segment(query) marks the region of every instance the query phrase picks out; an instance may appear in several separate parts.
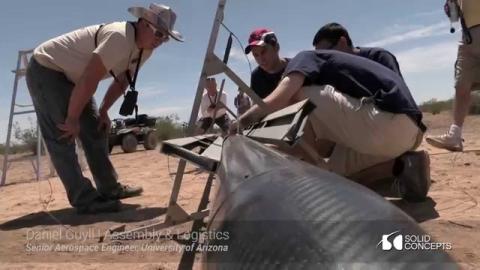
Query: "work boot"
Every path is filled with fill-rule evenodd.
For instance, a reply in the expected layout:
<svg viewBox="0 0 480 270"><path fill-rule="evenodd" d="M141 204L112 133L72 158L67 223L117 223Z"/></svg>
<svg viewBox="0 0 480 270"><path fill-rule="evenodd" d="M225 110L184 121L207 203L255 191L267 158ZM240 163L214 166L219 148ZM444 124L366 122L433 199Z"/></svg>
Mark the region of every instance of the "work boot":
<svg viewBox="0 0 480 270"><path fill-rule="evenodd" d="M114 200L124 199L141 195L143 191L143 187L138 187L126 185L119 184L118 187L109 194L105 195L104 196L109 199Z"/></svg>
<svg viewBox="0 0 480 270"><path fill-rule="evenodd" d="M463 151L463 142L462 144L463 139L459 137L455 136L448 132L444 134L437 136L427 136L426 138L426 142L435 147L450 150L448 151L459 152Z"/></svg>
<svg viewBox="0 0 480 270"><path fill-rule="evenodd" d="M96 214L101 213L116 212L120 211L122 203L118 200L112 200L101 197L99 197L87 205L79 207L76 208L78 214Z"/></svg>
<svg viewBox="0 0 480 270"><path fill-rule="evenodd" d="M400 169L398 174L396 175L393 187L397 194L405 200L415 202L423 201L427 198L427 194L431 183L430 176L430 161L428 153L425 151L419 151L415 152L411 151L406 153L399 157L397 159Z"/></svg>

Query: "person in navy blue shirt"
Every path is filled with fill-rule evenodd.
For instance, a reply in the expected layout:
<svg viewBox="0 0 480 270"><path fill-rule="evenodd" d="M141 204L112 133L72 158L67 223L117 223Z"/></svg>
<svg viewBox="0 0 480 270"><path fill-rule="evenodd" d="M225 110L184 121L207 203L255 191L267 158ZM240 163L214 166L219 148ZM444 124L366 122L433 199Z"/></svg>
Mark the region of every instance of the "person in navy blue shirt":
<svg viewBox="0 0 480 270"><path fill-rule="evenodd" d="M401 196L407 199L422 200L426 198L430 183L429 158L426 152L410 152L420 145L426 128L422 121L422 115L403 79L396 73L380 64L362 57L333 50L302 51L291 60L284 71L284 77L272 93L264 99L268 110L262 111L256 104L231 125L231 133L239 126L244 127L258 121L267 114L286 107L307 98L315 104L316 108L309 116L307 128L312 130L314 139L309 142L313 149L322 148L316 143L326 140L335 143L333 151L327 160L322 158L310 161L316 165L365 184L365 180L374 178L379 179L389 176L396 177Z"/></svg>
<svg viewBox="0 0 480 270"><path fill-rule="evenodd" d="M266 97L275 89L282 77L284 71L289 59L281 57L279 56L280 45L274 32L266 28L258 28L251 32L248 42L249 44L245 49L245 54L249 54L251 52L258 65L253 71L251 75L251 81L250 86L253 91L262 99Z"/></svg>
<svg viewBox="0 0 480 270"><path fill-rule="evenodd" d="M312 43L315 49L333 49L353 54L364 57L381 64L397 73L401 78L402 76L399 65L395 56L390 52L382 48L372 47L354 47L348 32L341 24L335 22L326 24L319 29L315 35Z"/></svg>

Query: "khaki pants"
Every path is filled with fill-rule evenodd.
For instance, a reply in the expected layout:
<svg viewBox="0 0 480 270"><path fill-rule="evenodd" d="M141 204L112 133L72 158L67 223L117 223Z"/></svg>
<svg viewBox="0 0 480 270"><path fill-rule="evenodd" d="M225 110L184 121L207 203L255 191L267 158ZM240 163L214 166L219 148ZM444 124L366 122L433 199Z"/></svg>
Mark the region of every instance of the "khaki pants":
<svg viewBox="0 0 480 270"><path fill-rule="evenodd" d="M457 60L455 64L455 86L472 86L473 83L480 83L480 26L476 26L469 29L472 39L472 44L464 44L463 39L460 43L458 49ZM475 90L478 90L478 85L476 85Z"/></svg>
<svg viewBox="0 0 480 270"><path fill-rule="evenodd" d="M423 134L414 122L407 116L403 114L397 114L381 111L372 104L367 103L361 104L360 100L337 91L331 86L312 86L302 88L304 95L309 98L317 107L309 117L310 124L313 131L316 142L327 141L334 142L335 146L329 160L322 164L327 169L341 175L348 176L367 168L394 159L407 151L416 149L422 141Z"/></svg>

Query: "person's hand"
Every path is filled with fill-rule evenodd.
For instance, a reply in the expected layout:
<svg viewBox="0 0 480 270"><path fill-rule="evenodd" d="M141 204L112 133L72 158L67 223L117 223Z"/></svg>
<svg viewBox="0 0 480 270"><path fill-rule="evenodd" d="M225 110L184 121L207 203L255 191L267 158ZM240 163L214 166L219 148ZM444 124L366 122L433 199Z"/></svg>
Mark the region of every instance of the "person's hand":
<svg viewBox="0 0 480 270"><path fill-rule="evenodd" d="M100 131L104 129L107 134L110 132L111 125L111 121L110 119L107 111L103 111L101 110L99 114L99 121L97 129Z"/></svg>
<svg viewBox="0 0 480 270"><path fill-rule="evenodd" d="M60 141L62 139L66 139L73 143L74 142L76 137L78 137L80 130L79 118L75 118L67 117L64 123L62 124L58 124L57 127L64 133L59 137Z"/></svg>
<svg viewBox="0 0 480 270"><path fill-rule="evenodd" d="M232 121L229 127L229 135L235 135L235 134L239 133L239 121L235 120L233 121Z"/></svg>

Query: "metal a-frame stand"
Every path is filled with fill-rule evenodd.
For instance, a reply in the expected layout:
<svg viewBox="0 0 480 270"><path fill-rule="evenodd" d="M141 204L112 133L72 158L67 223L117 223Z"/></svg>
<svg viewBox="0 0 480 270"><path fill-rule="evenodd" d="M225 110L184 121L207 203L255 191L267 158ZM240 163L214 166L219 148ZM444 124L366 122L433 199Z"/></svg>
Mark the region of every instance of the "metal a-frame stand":
<svg viewBox="0 0 480 270"><path fill-rule="evenodd" d="M18 83L26 74L26 69L28 65L29 58L33 52L33 50L23 50L18 52L18 57L16 70L12 71L15 75L13 90L12 95L7 134L3 164L1 181L0 182L0 186L5 185L7 172L9 165L9 154L10 148L13 123L13 117L16 115L35 113L35 110L26 110L16 111L15 108L18 107L30 107L30 105L22 105L16 104L16 101L18 89ZM42 139L37 139L37 145L36 166L34 166L37 181L40 180L40 163L41 151ZM37 138L42 138L39 128L37 124Z"/></svg>
<svg viewBox="0 0 480 270"><path fill-rule="evenodd" d="M219 0L214 22L208 45L202 70L200 76L194 103L191 113L186 138L178 139L165 142L161 152L173 154L181 158L177 170L171 194L165 219L161 222L145 226L132 230L124 231L125 225L110 230L105 236L101 237L100 242L104 239L117 240L135 239L151 236L155 237L157 231L173 226L193 221L191 232L199 232L206 225L204 219L210 214L208 208L209 196L216 169L220 158L223 138L218 138L200 155L185 149L194 148L196 144L203 140L211 140L208 135L189 137L193 135L205 84L206 78L215 75L223 73L237 85L241 91L245 93L262 109L266 107L261 98L252 91L219 57L214 54L214 50L221 23L222 24L226 0ZM271 131L268 127L265 132L253 130L245 131L255 138L267 140L272 132L284 134L269 140L280 143L286 140L294 141L298 140L296 133L302 135L306 120L305 116L312 110L312 106L305 101L294 105L265 119L274 122L279 118L284 119L275 124L283 126ZM210 173L205 185L204 191L196 212L188 214L177 202L187 160L195 160L194 164L201 167ZM195 259L196 247L199 243L191 240L186 246L193 244L191 251L184 250L177 269L192 269ZM286 123L283 115L289 115L292 123Z"/></svg>
<svg viewBox="0 0 480 270"><path fill-rule="evenodd" d="M262 108L266 107L261 98L253 92L245 82L218 57L214 52L215 47L219 32L220 26L223 22L226 0L219 0L207 49L199 81L193 106L191 113L186 136L193 136L201 101L205 86L206 78L218 74L223 73L230 79L258 105ZM178 165L173 187L169 201L165 219L161 222L145 226L132 230L113 234L111 238L119 237L119 239L126 239L140 235L147 235L158 230L192 221L201 221L210 214L207 208L208 196L214 176L213 172L209 175L201 201L197 212L189 214L177 203L186 164L185 160L181 159Z"/></svg>
<svg viewBox="0 0 480 270"><path fill-rule="evenodd" d="M243 82L241 78L222 61L214 52L215 47L220 27L223 21L226 0L219 0L215 17L204 61L197 88L195 99L191 113L187 132L187 136L193 136L195 126L205 85L206 78L218 74L223 73L228 77L257 104L262 107L266 107L263 101ZM186 164L185 160L181 159L178 166L174 183L168 206L165 222L172 225L177 224L182 221L187 217L191 220L204 217L208 215L208 209L188 215L177 203L177 200L181 185ZM206 183L210 183L213 178L213 174L211 173ZM206 190L211 188L207 186Z"/></svg>
<svg viewBox="0 0 480 270"><path fill-rule="evenodd" d="M0 182L0 186L6 185L6 178L9 165L9 158L11 143L11 139L13 124L13 119L15 115L18 115L35 113L35 110L27 110L15 111L16 107L22 108L31 107L33 105L25 105L17 104L16 102L18 90L18 83L26 74L28 64L33 52L33 49L29 50L22 50L18 52L17 66L16 69L11 71L15 74L14 84L12 94L11 105L5 147L5 151L2 170L2 174ZM41 177L40 160L41 159L42 145L43 141L40 129L37 122L37 150L36 161L33 165L35 172L37 181L39 181ZM76 151L79 159L79 163L82 171L86 168L86 162L83 151L78 142L76 143ZM48 150L44 147L48 162L50 171L48 177L55 177L55 170L52 163L50 161Z"/></svg>

